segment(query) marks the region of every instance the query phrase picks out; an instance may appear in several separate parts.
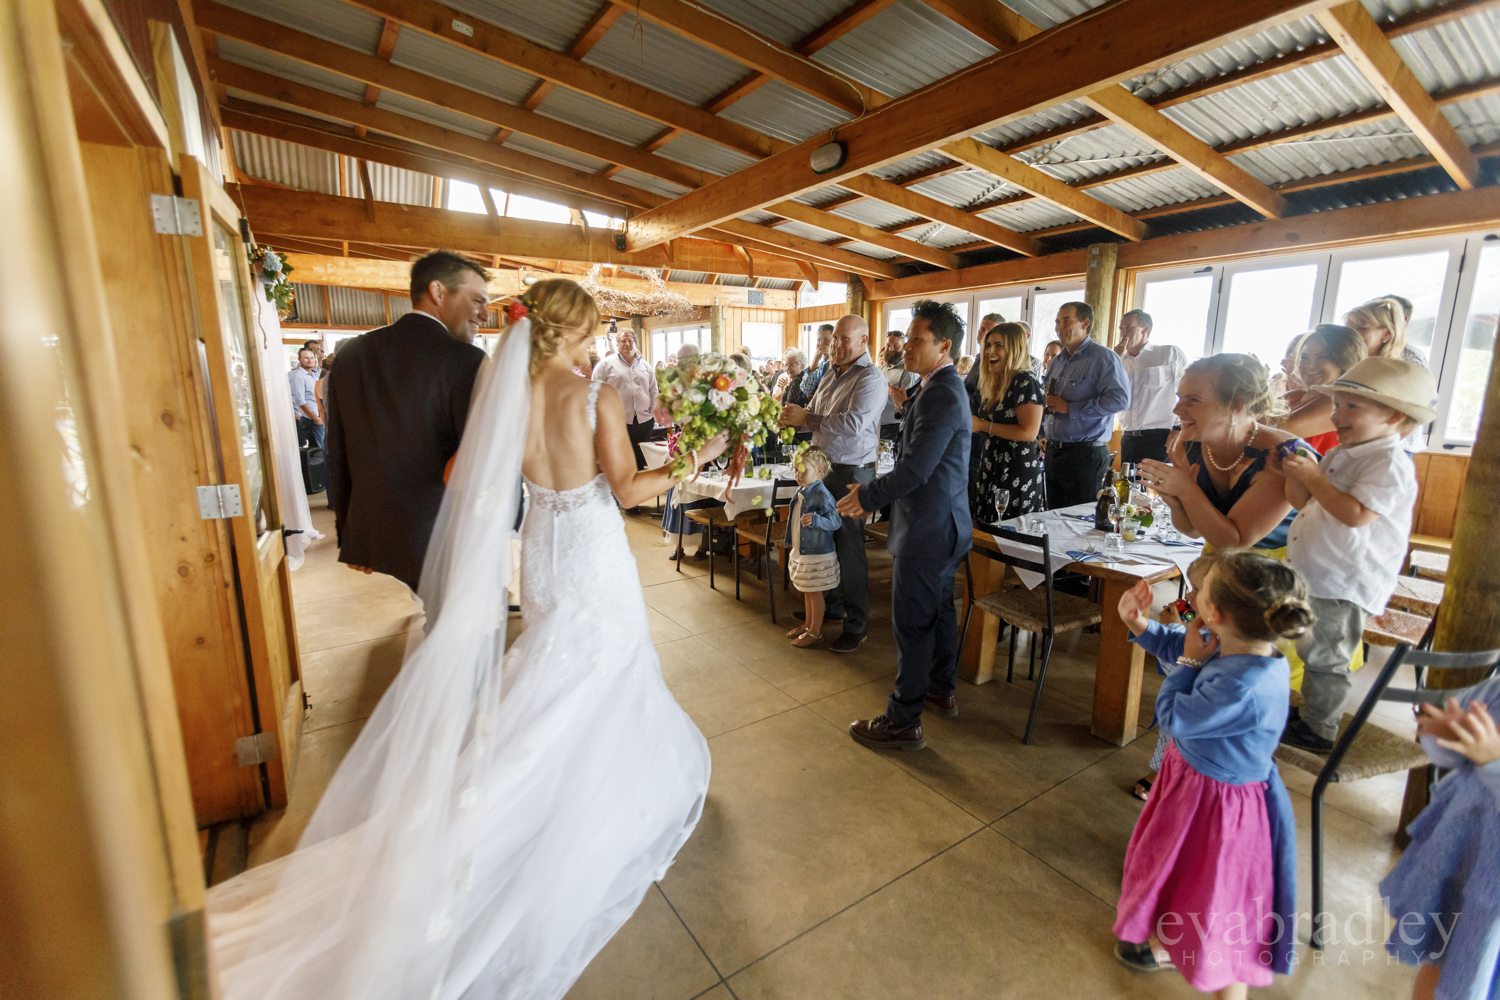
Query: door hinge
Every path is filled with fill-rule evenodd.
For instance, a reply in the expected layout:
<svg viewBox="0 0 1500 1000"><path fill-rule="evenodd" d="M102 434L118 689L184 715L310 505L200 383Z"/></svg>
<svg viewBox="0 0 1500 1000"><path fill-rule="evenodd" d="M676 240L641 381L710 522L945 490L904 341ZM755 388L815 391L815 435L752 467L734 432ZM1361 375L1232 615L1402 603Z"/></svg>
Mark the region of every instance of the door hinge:
<svg viewBox="0 0 1500 1000"><path fill-rule="evenodd" d="M263 732L254 735L237 738L235 745L239 766L245 767L277 760L277 746L274 732Z"/></svg>
<svg viewBox="0 0 1500 1000"><path fill-rule="evenodd" d="M202 219L198 200L153 193L150 197L152 212L156 233L199 237L203 236Z"/></svg>
<svg viewBox="0 0 1500 1000"><path fill-rule="evenodd" d="M197 486L197 492L201 519L213 519L242 516L243 506L239 484Z"/></svg>

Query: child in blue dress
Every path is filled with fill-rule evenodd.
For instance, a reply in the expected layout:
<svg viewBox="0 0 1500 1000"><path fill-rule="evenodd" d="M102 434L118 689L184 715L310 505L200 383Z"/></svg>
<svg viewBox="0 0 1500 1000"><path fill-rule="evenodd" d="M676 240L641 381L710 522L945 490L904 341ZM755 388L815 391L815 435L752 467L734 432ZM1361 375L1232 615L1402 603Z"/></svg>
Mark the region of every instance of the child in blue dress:
<svg viewBox="0 0 1500 1000"><path fill-rule="evenodd" d="M1385 948L1402 963L1421 966L1412 992L1415 1000L1500 1000L1500 736L1488 706L1500 707L1500 678L1494 678L1449 698L1443 709L1423 704L1417 734L1434 765L1453 770L1436 785L1430 803L1408 828L1413 841L1379 887L1395 924Z"/></svg>
<svg viewBox="0 0 1500 1000"><path fill-rule="evenodd" d="M821 643L825 601L824 593L839 586L842 579L832 534L842 525L842 517L836 513L834 498L822 481L831 472L831 461L824 449L814 446L804 450L798 464L796 477L800 487L790 513L785 542L790 552L788 572L792 585L805 596L805 624L795 627L787 633L797 648L810 648Z"/></svg>
<svg viewBox="0 0 1500 1000"><path fill-rule="evenodd" d="M1164 680L1156 704L1156 716L1171 737L1160 775L1127 848L1115 929L1118 960L1143 973L1175 968L1195 990L1218 993L1221 1000L1244 1000L1248 986L1270 986L1274 973L1289 973L1295 944L1295 828L1290 801L1273 759L1289 700L1289 664L1274 643L1304 630L1314 622L1301 578L1283 563L1246 549L1217 552L1198 598L1198 623L1219 637L1219 653L1204 663L1186 663Z"/></svg>

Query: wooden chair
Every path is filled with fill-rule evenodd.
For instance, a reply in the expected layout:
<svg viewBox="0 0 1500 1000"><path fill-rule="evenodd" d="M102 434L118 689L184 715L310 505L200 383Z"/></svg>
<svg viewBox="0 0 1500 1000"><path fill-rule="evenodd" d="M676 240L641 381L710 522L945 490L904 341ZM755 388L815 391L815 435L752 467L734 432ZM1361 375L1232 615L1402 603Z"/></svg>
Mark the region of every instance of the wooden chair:
<svg viewBox="0 0 1500 1000"><path fill-rule="evenodd" d="M686 510L685 514L687 519L706 528L708 535L708 547L711 590L716 588L714 540L716 528L733 531L741 522L747 525L766 518L765 513L757 510L743 513L735 518L728 517L722 504L717 506ZM679 530L679 569L681 561L682 532Z"/></svg>
<svg viewBox="0 0 1500 1000"><path fill-rule="evenodd" d="M1327 757L1282 744L1276 749L1275 760L1317 775L1311 797L1311 851L1313 932L1311 942L1313 949L1322 950L1323 880L1323 800L1328 784L1429 767L1429 760L1418 742L1366 723L1378 700L1413 703L1428 702L1439 704L1453 692L1390 688L1391 680L1403 663L1418 668L1438 668L1451 669L1500 666L1500 650L1466 653L1433 653L1401 643L1395 647L1357 711L1344 717L1341 735Z"/></svg>
<svg viewBox="0 0 1500 1000"><path fill-rule="evenodd" d="M757 576L767 581L772 622L777 624L777 619L774 575L771 571L773 551L780 548L783 589L787 587L789 579L786 562L789 551L783 540L785 528L794 499L780 500L782 489L798 487L796 479L776 479L773 484L771 509L766 519L735 525L736 544L734 554L735 598L740 599L739 547L742 542L758 546L761 553L757 560ZM762 564L766 575L761 576Z"/></svg>
<svg viewBox="0 0 1500 1000"><path fill-rule="evenodd" d="M976 524L975 528L1007 541L1038 550L1038 559L1028 555L1016 556L982 547L972 549L969 558L976 553L1009 566L1041 574L1044 581L1034 588L1019 587L994 591L972 599L962 628L959 655L961 660L974 606L992 615L1011 627L1010 660L1007 669L1007 681L1012 683L1018 630L1042 634L1043 643L1040 669L1037 674L1023 743L1030 745L1055 637L1060 632L1077 631L1102 622L1102 613L1099 606L1082 598L1055 591L1049 536L1024 534L1017 530L999 525Z"/></svg>
<svg viewBox="0 0 1500 1000"><path fill-rule="evenodd" d="M1386 607L1406 612L1431 617L1435 617L1444 594L1444 582L1407 576L1399 576L1397 580L1396 590Z"/></svg>
<svg viewBox="0 0 1500 1000"><path fill-rule="evenodd" d="M1445 581L1450 561L1449 553L1415 549L1409 553L1408 566L1410 575L1428 580Z"/></svg>

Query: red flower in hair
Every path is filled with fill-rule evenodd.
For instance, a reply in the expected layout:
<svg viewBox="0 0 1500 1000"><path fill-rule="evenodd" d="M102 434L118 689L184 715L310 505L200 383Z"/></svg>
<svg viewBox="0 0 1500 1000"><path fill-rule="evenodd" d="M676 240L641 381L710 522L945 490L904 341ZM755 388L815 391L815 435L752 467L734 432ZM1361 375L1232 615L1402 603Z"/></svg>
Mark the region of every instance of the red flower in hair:
<svg viewBox="0 0 1500 1000"><path fill-rule="evenodd" d="M512 324L517 322L528 314L529 310L526 303L521 299L517 299L510 304L506 309L506 314L509 320Z"/></svg>

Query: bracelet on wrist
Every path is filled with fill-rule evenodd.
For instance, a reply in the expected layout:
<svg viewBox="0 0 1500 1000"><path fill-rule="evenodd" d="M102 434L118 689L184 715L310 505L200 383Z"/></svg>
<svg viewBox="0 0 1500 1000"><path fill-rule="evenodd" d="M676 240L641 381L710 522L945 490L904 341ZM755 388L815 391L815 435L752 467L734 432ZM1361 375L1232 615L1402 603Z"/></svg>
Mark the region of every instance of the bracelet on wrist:
<svg viewBox="0 0 1500 1000"><path fill-rule="evenodd" d="M1179 656L1176 662L1180 665L1195 668L1200 668L1204 665L1204 661L1195 658L1184 656Z"/></svg>

